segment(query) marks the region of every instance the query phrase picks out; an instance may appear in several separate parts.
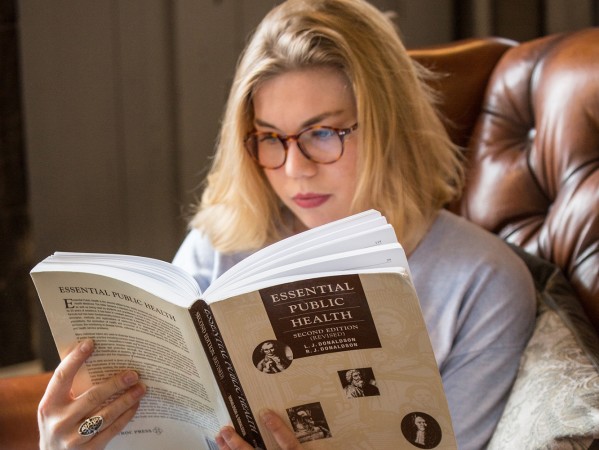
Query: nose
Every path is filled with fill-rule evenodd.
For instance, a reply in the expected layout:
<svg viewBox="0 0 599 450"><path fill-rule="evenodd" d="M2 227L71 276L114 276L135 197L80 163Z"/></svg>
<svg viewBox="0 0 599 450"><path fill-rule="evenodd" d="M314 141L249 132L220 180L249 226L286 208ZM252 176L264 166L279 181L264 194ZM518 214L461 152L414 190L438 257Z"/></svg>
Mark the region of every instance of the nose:
<svg viewBox="0 0 599 450"><path fill-rule="evenodd" d="M318 169L318 164L308 159L301 151L296 140L292 140L288 144L287 156L284 168L286 175L291 178L304 178L314 176Z"/></svg>

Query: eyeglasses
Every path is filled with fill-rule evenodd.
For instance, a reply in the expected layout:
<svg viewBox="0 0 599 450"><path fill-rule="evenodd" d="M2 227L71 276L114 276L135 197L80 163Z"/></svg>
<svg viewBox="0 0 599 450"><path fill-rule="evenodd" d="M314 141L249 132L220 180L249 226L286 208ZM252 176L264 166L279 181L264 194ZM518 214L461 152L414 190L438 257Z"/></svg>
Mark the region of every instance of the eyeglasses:
<svg viewBox="0 0 599 450"><path fill-rule="evenodd" d="M359 127L357 123L349 128L338 128L323 126L315 126L307 128L294 135L283 136L272 132L259 132L255 131L248 133L244 141L245 146L250 155L261 167L269 169L277 169L285 164L289 147L289 141L296 141L299 149L308 160L321 164L331 164L340 159L344 151L344 139Z"/></svg>

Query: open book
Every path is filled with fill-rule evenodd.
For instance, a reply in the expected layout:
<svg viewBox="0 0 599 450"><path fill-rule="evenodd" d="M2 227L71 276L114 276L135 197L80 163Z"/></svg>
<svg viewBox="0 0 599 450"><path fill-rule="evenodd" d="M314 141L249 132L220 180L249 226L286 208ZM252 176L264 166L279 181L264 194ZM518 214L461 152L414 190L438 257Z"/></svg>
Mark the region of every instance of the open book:
<svg viewBox="0 0 599 450"><path fill-rule="evenodd" d="M148 389L136 416L108 448L181 449L216 449L213 437L223 424L232 423L240 434L255 447L273 449L278 447L256 418L262 407L274 408L287 422L307 449L362 448L390 449L405 448L456 449L451 421L438 370L402 247L398 243L393 229L377 211L368 211L292 236L255 253L223 274L203 294L191 275L167 262L135 256L79 253L57 253L40 262L31 273L61 357L78 340L93 338L96 350L77 375L74 388L75 395L126 368L137 370Z"/></svg>

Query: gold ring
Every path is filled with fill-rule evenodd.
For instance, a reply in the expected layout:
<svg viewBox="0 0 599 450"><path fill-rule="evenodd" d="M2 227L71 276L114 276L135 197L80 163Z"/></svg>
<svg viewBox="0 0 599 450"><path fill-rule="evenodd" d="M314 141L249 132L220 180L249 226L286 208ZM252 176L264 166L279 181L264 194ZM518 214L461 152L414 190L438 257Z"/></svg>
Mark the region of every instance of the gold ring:
<svg viewBox="0 0 599 450"><path fill-rule="evenodd" d="M102 416L98 415L97 416L93 416L83 421L78 429L78 433L82 436L93 436L98 433L103 424L104 420Z"/></svg>

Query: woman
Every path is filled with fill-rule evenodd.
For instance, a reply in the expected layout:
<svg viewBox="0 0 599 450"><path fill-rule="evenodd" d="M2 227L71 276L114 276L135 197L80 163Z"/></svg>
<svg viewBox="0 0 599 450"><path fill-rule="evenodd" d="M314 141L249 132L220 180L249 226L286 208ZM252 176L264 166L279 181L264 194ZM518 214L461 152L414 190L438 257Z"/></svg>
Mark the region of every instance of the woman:
<svg viewBox="0 0 599 450"><path fill-rule="evenodd" d="M463 181L462 162L457 149L451 143L433 107L425 82L427 72L410 60L390 20L363 0L289 0L269 13L258 28L240 60L225 113L215 160L191 231L173 261L191 272L204 290L219 275L253 251L286 236L369 208L379 209L393 225L409 257L409 263L444 384L460 449L482 449L490 438L500 416L517 369L519 357L532 330L534 315L533 283L523 265L499 239L442 209L459 194ZM72 442L102 448L132 417L143 388L132 373L125 373L95 388L93 397L101 399L127 386L134 386L109 406L110 422L91 440L85 441L73 431L94 401L69 398L67 394L73 374L91 350L80 347L62 362L41 404L39 416L42 443ZM300 448L287 423L269 410L259 416L284 449ZM249 448L229 426L216 438L221 449ZM60 416L61 427L52 426Z"/></svg>

